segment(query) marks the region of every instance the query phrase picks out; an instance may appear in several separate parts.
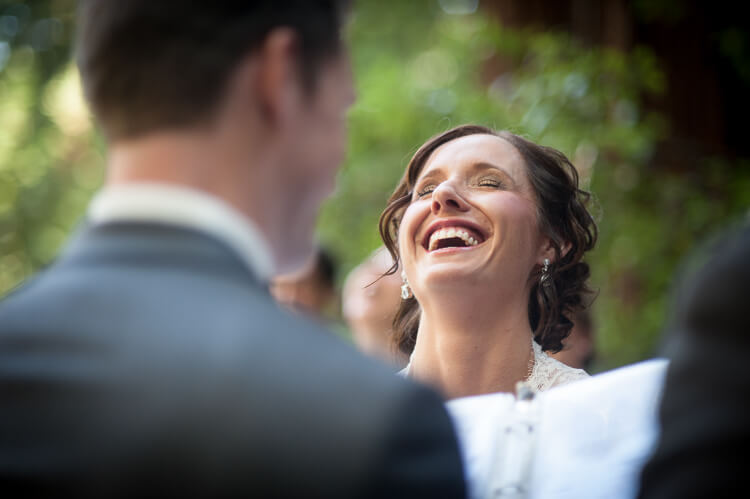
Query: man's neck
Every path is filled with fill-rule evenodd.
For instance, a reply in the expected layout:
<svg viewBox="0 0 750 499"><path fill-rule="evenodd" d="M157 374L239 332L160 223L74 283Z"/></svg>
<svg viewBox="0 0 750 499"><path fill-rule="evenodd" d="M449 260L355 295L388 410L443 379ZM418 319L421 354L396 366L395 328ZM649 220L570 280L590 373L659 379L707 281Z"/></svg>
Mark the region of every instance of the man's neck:
<svg viewBox="0 0 750 499"><path fill-rule="evenodd" d="M222 134L198 131L161 132L131 141L116 142L110 149L106 185L111 186L146 183L156 183L191 189L205 193L222 201L247 218L253 221L267 240L274 226L272 190L268 187L275 184L262 176L275 169L263 167L266 160L259 152L251 160L243 156L248 148L238 152L222 140Z"/></svg>
<svg viewBox="0 0 750 499"><path fill-rule="evenodd" d="M119 140L110 146L107 177L105 187L114 187L138 184L159 184L201 192L221 201L254 224L273 255L278 270L280 250L284 243L279 227L283 227L283 206L279 206L279 189L283 189L283 169L278 167L278 158L273 155L274 147L259 131L248 130L243 142L238 139L236 129L228 126L223 129L201 129L158 132L132 140Z"/></svg>
<svg viewBox="0 0 750 499"><path fill-rule="evenodd" d="M225 175L220 171L237 159L229 157L229 151L220 147L218 139L209 134L197 132L161 132L130 141L120 141L111 146L109 155L107 184L112 185L135 183L155 183L170 184L202 191L223 199L227 198ZM234 206L243 212L242 206Z"/></svg>

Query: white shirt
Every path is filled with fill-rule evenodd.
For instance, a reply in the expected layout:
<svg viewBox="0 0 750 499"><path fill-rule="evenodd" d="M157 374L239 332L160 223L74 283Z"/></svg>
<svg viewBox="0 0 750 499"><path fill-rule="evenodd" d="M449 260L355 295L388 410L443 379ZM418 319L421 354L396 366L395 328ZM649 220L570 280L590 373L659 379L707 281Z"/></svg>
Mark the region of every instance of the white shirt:
<svg viewBox="0 0 750 499"><path fill-rule="evenodd" d="M167 184L151 183L134 183L130 184L106 187L96 194L88 208L88 219L94 224L125 221L161 223L196 230L214 237L224 243L240 257L250 270L262 280L267 280L272 276L274 269L272 254L266 241L254 222L220 199L206 193L191 189Z"/></svg>
<svg viewBox="0 0 750 499"><path fill-rule="evenodd" d="M530 499L633 499L637 497L640 471L652 452L659 433L658 415L664 379L668 365L665 359L656 359L628 366L584 379L539 393L529 402L519 401L510 393L497 393L449 400L446 405L455 425L464 462L471 499L506 497L497 495L497 490L512 484L523 486L526 493L507 497L524 497Z"/></svg>

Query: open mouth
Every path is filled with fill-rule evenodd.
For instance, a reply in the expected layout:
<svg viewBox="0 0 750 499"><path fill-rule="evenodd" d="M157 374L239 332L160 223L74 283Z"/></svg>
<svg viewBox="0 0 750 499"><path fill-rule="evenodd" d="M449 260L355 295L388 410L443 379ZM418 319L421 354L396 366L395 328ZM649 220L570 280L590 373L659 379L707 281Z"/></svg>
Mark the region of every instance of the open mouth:
<svg viewBox="0 0 750 499"><path fill-rule="evenodd" d="M425 249L430 252L441 249L448 248L466 248L476 246L484 242L485 238L478 230L464 226L445 226L431 232L424 242Z"/></svg>

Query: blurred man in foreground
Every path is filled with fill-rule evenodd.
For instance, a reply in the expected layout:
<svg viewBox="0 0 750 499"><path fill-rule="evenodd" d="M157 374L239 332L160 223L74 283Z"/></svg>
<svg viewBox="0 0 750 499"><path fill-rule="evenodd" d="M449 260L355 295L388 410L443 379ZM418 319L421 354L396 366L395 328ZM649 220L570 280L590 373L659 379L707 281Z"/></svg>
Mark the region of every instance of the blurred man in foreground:
<svg viewBox="0 0 750 499"><path fill-rule="evenodd" d="M264 285L273 273L292 272L311 256L313 224L321 201L333 188L334 176L345 149L345 114L353 99L348 59L340 38L344 1L331 0L215 1L89 0L81 2L77 59L87 97L109 143L108 179L88 211L88 224L53 265L0 303L0 481L5 498L17 490L25 496L162 497L460 497L465 493L457 446L449 418L434 392L400 380L312 324L280 311Z"/></svg>

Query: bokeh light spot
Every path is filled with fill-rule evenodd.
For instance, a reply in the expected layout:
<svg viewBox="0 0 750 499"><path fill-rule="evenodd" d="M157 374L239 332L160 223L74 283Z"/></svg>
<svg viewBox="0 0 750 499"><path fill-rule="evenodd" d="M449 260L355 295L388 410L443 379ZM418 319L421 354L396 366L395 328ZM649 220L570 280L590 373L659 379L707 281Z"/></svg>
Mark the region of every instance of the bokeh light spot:
<svg viewBox="0 0 750 499"><path fill-rule="evenodd" d="M453 15L466 15L476 12L479 4L479 0L439 0L440 6L445 13Z"/></svg>
<svg viewBox="0 0 750 499"><path fill-rule="evenodd" d="M0 42L0 71L2 71L7 63L7 62L10 57L10 45L6 42L2 41L4 42Z"/></svg>

